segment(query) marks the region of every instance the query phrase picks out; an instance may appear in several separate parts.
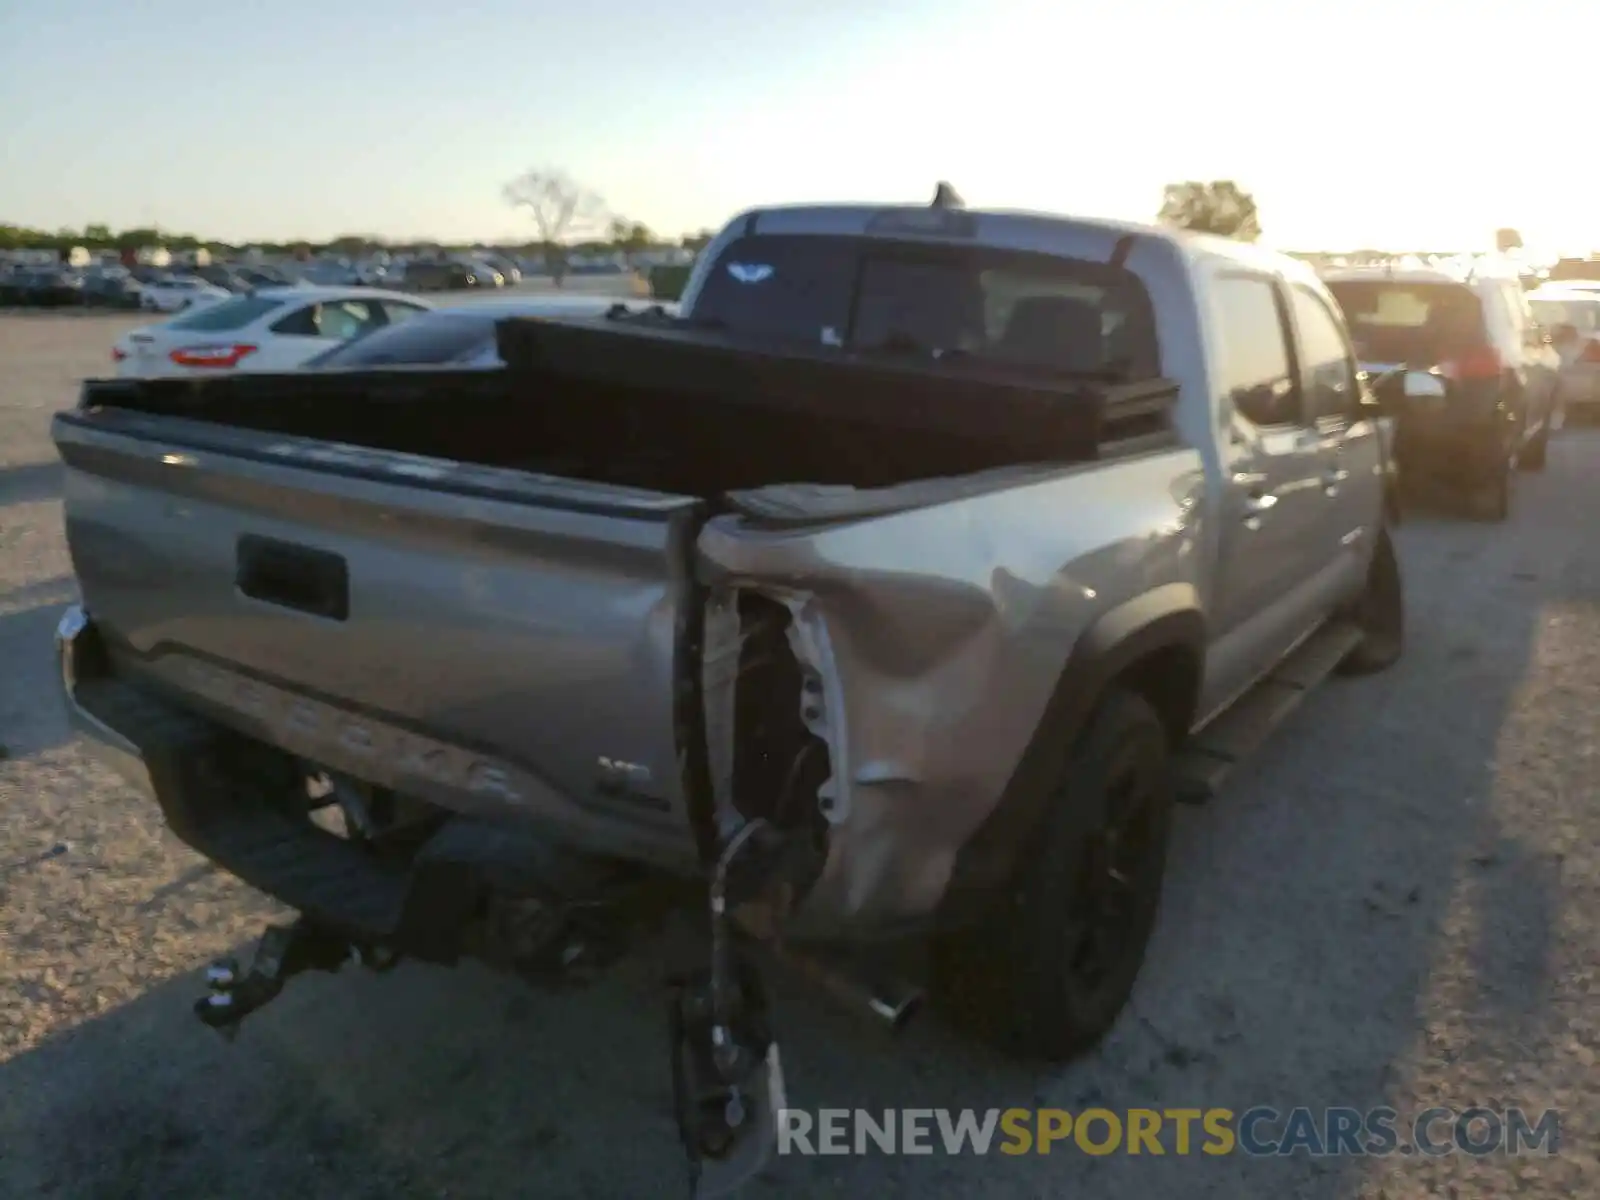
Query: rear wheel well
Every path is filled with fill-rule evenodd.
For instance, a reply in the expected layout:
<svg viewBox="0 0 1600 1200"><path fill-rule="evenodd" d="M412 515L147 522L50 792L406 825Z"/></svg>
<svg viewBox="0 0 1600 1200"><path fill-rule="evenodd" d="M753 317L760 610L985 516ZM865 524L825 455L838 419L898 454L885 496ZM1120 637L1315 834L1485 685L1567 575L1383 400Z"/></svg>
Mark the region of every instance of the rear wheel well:
<svg viewBox="0 0 1600 1200"><path fill-rule="evenodd" d="M1121 669L1111 683L1142 696L1158 713L1167 732L1169 745L1175 750L1188 735L1196 714L1201 672L1201 656L1195 648L1177 643L1159 647L1144 654Z"/></svg>

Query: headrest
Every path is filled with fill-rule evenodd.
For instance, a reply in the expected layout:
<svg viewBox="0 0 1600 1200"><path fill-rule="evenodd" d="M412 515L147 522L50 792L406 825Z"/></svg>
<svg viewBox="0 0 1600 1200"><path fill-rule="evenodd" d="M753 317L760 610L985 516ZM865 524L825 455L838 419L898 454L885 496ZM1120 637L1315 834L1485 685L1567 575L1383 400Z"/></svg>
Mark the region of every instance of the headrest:
<svg viewBox="0 0 1600 1200"><path fill-rule="evenodd" d="M1020 361L1076 372L1095 372L1105 368L1105 346L1101 310L1096 304L1077 298L1057 296L1036 296L1019 300L1013 307L999 346L1003 353Z"/></svg>

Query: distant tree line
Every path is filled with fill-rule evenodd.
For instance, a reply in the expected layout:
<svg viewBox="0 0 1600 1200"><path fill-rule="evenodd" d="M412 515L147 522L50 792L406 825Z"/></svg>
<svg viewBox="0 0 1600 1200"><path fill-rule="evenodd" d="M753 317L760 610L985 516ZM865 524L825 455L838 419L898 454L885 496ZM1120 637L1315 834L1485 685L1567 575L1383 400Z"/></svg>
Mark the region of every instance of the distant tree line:
<svg viewBox="0 0 1600 1200"><path fill-rule="evenodd" d="M502 248L561 262L574 253L616 252L633 253L670 243L698 251L713 237L708 229L668 242L643 223L609 212L601 198L556 168L534 168L508 183L503 190L504 201L532 216L536 238ZM1231 180L1189 181L1166 186L1158 220L1174 226L1252 241L1260 237L1261 228L1254 198ZM0 251L21 249L63 251L79 245L91 250L131 250L158 244L177 251L204 247L214 253L236 251L242 246L189 233L142 226L118 231L103 223L52 231L0 223ZM465 250L472 245L383 238L377 235L351 233L324 241L252 242L264 252L280 254L331 252L356 258L381 250ZM1498 231L1501 244L1520 241L1512 230Z"/></svg>
<svg viewBox="0 0 1600 1200"><path fill-rule="evenodd" d="M91 224L81 228L65 227L52 231L0 222L0 250L50 250L60 252L80 246L90 250L130 250L161 245L170 250L189 250L203 247L215 254L234 253L249 245L271 254L292 254L300 251L325 252L357 257L380 251L431 249L465 250L485 242L452 244L426 240L391 239L372 234L348 234L324 241L309 239L236 243L148 226L117 230L106 224ZM662 239L641 222L615 218L587 239L561 246L565 252L632 252L664 245L681 245L695 250L711 239L709 230L675 239ZM502 248L531 256L552 248L541 239L520 243L498 243Z"/></svg>

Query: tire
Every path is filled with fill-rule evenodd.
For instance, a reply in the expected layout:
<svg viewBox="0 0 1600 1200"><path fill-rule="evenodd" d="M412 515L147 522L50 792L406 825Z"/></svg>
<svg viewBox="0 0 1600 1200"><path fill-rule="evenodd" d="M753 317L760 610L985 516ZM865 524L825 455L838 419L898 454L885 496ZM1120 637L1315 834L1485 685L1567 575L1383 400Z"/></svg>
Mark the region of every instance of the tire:
<svg viewBox="0 0 1600 1200"><path fill-rule="evenodd" d="M1363 592L1351 609L1349 616L1362 632L1362 639L1337 667L1338 672L1345 675L1366 675L1386 670L1401 658L1404 648L1405 620L1403 583L1391 535L1385 528L1380 533L1372 558Z"/></svg>
<svg viewBox="0 0 1600 1200"><path fill-rule="evenodd" d="M1156 917L1164 872L1173 790L1167 730L1145 698L1117 688L1104 697L1067 762L1042 825L1007 892L976 927L943 936L935 950L935 995L958 1024L1008 1053L1031 1059L1061 1061L1091 1048L1112 1026L1131 994Z"/></svg>

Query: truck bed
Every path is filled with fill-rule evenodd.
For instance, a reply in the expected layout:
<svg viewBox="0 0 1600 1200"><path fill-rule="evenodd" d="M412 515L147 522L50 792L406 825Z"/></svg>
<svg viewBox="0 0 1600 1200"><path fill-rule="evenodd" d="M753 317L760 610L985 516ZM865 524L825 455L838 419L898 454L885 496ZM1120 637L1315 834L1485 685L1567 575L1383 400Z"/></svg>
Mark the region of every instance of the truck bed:
<svg viewBox="0 0 1600 1200"><path fill-rule="evenodd" d="M704 333L533 322L505 336L510 368L498 372L392 371L87 383L80 409L57 416L53 434L66 467L65 520L76 573L116 675L321 767L463 812L522 817L581 847L688 873L699 865L707 813L694 800L706 767L700 655L707 600L696 574L695 539L731 490L786 482L868 489L1019 463L1099 457L1117 420L1130 445L1158 436L1171 384L1130 386L1116 406L1083 390L917 371L737 350Z"/></svg>
<svg viewBox="0 0 1600 1200"><path fill-rule="evenodd" d="M208 380L170 379L90 381L84 386L80 409L115 408L352 445L701 498L783 482L875 488L1029 462L1075 461L1097 457L1107 445L1163 431L1175 387L1167 380L1109 382L1041 377L987 363L944 366L924 358L880 360L817 348L749 346L682 322L523 318L501 322L500 339L508 370L405 369L254 374Z"/></svg>

